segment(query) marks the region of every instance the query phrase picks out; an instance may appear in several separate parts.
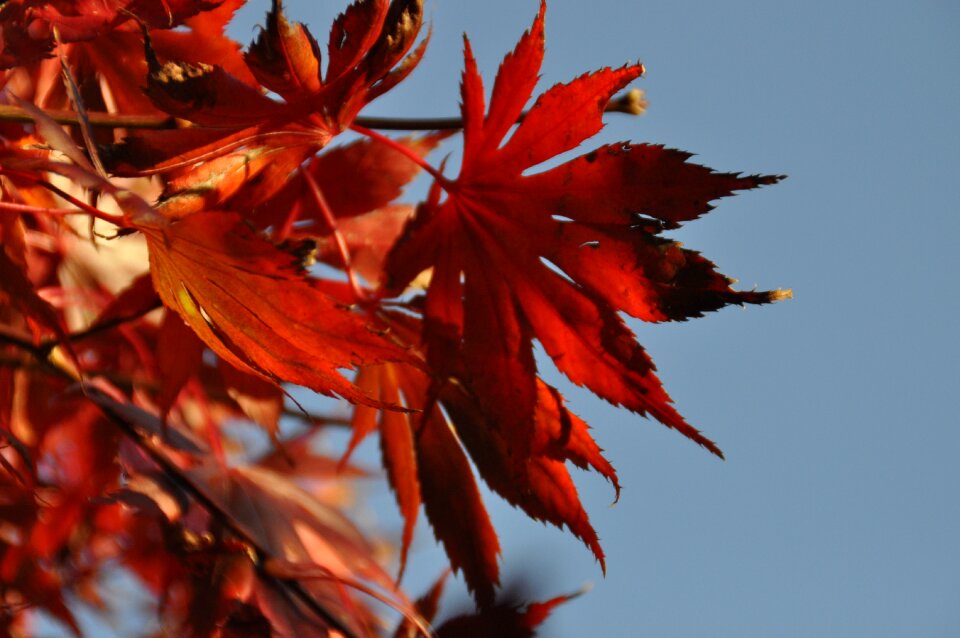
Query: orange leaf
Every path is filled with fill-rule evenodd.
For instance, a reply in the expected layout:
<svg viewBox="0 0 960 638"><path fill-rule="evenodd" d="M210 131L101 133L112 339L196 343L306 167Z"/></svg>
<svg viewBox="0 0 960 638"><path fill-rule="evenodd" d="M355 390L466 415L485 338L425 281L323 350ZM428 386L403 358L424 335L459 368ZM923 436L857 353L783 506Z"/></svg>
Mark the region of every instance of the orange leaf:
<svg viewBox="0 0 960 638"><path fill-rule="evenodd" d="M295 256L280 250L250 230L237 215L226 213L198 213L166 225L139 226L147 238L155 286L166 306L176 311L211 349L234 367L276 382L285 381L303 385L321 393L340 396L355 402L372 403L370 399L339 373L340 368L406 358L404 352L368 328L363 319L337 303L304 274Z"/></svg>

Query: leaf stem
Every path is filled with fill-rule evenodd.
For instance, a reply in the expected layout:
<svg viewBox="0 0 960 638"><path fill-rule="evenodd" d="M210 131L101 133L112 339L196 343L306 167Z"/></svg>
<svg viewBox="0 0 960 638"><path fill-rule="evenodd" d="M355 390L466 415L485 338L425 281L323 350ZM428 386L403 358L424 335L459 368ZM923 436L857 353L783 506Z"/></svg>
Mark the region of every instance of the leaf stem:
<svg viewBox="0 0 960 638"><path fill-rule="evenodd" d="M357 302L364 306L370 300L357 279L352 267L352 262L348 246L345 239L338 229L336 218L321 190L309 171L301 169L302 174L320 210L324 220L331 230L347 276Z"/></svg>
<svg viewBox="0 0 960 638"><path fill-rule="evenodd" d="M27 172L0 167L0 174L30 182L47 190L59 196L79 209L71 212L79 214L84 213L106 222L122 228L129 227L124 217L110 215L68 193L44 179ZM26 208L19 208L19 212L32 212L40 214L69 214L63 209L49 209L41 207L29 207L30 211ZM14 206L8 206L8 210L15 210ZM1 202L5 205L14 203L6 202Z"/></svg>
<svg viewBox="0 0 960 638"><path fill-rule="evenodd" d="M427 162L419 155L411 149L399 143L395 140L363 126L354 123L350 128L354 131L382 143L399 152L418 165L435 178L435 180L445 187L450 185L450 181L439 171Z"/></svg>

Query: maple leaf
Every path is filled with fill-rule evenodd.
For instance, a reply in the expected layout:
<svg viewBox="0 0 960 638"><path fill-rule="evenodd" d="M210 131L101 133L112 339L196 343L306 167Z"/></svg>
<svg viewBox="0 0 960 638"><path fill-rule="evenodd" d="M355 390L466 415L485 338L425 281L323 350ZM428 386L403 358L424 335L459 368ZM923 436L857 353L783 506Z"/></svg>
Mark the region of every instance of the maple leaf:
<svg viewBox="0 0 960 638"><path fill-rule="evenodd" d="M567 460L584 469L594 469L610 481L619 494L618 476L590 435L586 423L567 410L558 391L537 378L539 398L533 417L531 445L521 456L486 415L467 382L461 376L431 399L430 380L423 371L400 364L387 364L361 369L356 382L361 388L384 403L413 408L409 414L383 410L377 420L376 410L367 406L354 407L353 434L344 458L371 432L379 428L383 463L404 519L401 555L401 574L421 502L438 540L442 543L455 570L462 570L468 586L482 605L491 606L499 576L497 561L500 546L469 469L466 452L493 491L534 518L567 528L585 543L604 567L604 555L565 464ZM406 315L385 312L379 317L395 337L416 346L420 323Z"/></svg>
<svg viewBox="0 0 960 638"><path fill-rule="evenodd" d="M368 328L364 321L319 289L314 281L305 275L295 255L281 251L249 229L236 214L207 212L190 215L174 223L138 226L148 240L154 285L165 305L176 311L208 347L237 369L272 381L289 381L326 394L336 394L355 402L371 403L370 399L339 373L338 369L367 363L405 359L407 354Z"/></svg>
<svg viewBox="0 0 960 638"><path fill-rule="evenodd" d="M421 617L428 622L432 622L438 611L440 599L443 593L449 571L445 571L441 576L427 592L414 602L416 610ZM415 638L420 635L418 629L413 622L408 619L404 619L398 626L394 633L394 638Z"/></svg>
<svg viewBox="0 0 960 638"><path fill-rule="evenodd" d="M464 147L461 172L457 180L440 179L388 257L386 288L398 293L424 269L434 269L425 302L424 341L431 366L443 377L461 368L479 404L520 461L531 446L531 423L539 401L532 341L537 338L563 374L611 403L651 416L720 455L719 449L683 419L662 387L651 360L617 312L623 311L646 320L682 319L732 303L766 303L781 298L783 292L735 292L705 259L656 234L710 211L710 200L781 179L776 176L742 176L720 173L687 162L688 154L650 145L618 144L604 147L543 172L528 174L534 167L577 146L602 128L602 113L613 94L643 73L642 65L607 68L554 87L542 94L507 141L503 141L535 88L542 59L545 2L537 18L499 68L486 116L482 82L466 38L462 96Z"/></svg>
<svg viewBox="0 0 960 638"><path fill-rule="evenodd" d="M278 194L305 160L349 126L361 108L407 76L422 56L426 41L405 59L418 34L422 20L421 0L359 0L338 17L332 29L326 77L321 77L319 46L304 25L288 22L277 0L268 16L266 27L244 56L248 70L262 85L247 82L213 60L190 62L177 59L161 63L148 38L144 39L148 70L146 92L156 109L199 125L189 130L143 132L129 137L109 154L108 165L116 174L137 175L143 171L173 173L165 186L160 208L167 217L180 217L209 208L254 210ZM264 94L263 87L284 97L280 102Z"/></svg>
<svg viewBox="0 0 960 638"><path fill-rule="evenodd" d="M405 59L419 33L422 24L423 0L357 0L338 16L331 29L327 50L328 61L325 75L321 73L320 47L308 29L300 23L291 23L284 14L280 0L274 0L267 16L267 26L249 48L246 57L250 69L266 88L282 96L291 104L301 104L309 111L321 114L331 128L338 131L347 127L362 107L400 82L414 69L425 51L425 41Z"/></svg>
<svg viewBox="0 0 960 638"><path fill-rule="evenodd" d="M31 326L35 343L39 343L39 339L42 329L48 330L61 337L65 334L61 321L53 307L38 294L23 267L15 262L2 246L0 249L0 301L4 306L11 305L18 307Z"/></svg>
<svg viewBox="0 0 960 638"><path fill-rule="evenodd" d="M272 235L279 239L306 237L317 243L317 258L337 267L345 266L331 222L337 227L356 261L358 271L374 283L378 279L380 262L398 235L405 220L413 211L409 205L390 204L401 195L403 189L420 171L420 167L408 157L391 147L368 140L360 140L326 149L293 174L282 163L270 162L268 170L280 179L269 185L269 178L259 178L230 196L227 205L240 207L259 228L273 227ZM395 142L421 158L433 150L445 135L434 134L420 137L401 138ZM320 198L315 196L314 187L320 192Z"/></svg>
<svg viewBox="0 0 960 638"><path fill-rule="evenodd" d="M326 77L322 78L319 47L305 26L287 21L280 0L274 0L266 26L244 56L249 70L265 88L282 96L283 102L275 101L212 60L192 64L177 60L161 63L154 53L148 38L145 42L149 71L146 92L160 110L203 126L237 131L243 137L280 129L299 121L304 134L311 133L318 148L349 126L361 108L406 77L422 56L424 45L404 61L419 32L422 21L422 0L358 0L336 19L332 28Z"/></svg>

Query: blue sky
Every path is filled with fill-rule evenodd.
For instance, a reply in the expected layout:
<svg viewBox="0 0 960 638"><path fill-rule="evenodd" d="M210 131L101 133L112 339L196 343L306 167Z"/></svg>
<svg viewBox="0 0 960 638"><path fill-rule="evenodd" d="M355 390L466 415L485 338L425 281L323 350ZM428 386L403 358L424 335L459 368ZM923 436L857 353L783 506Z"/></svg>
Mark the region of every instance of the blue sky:
<svg viewBox="0 0 960 638"><path fill-rule="evenodd" d="M793 288L795 299L769 307L733 308L682 325L635 326L682 413L721 445L729 459L724 463L656 423L614 409L553 375L621 474L625 491L614 508L610 488L594 476L578 477L582 495L609 558L605 579L588 551L568 534L545 528L488 496L503 545L506 576L530 569L546 597L594 583L592 592L558 609L543 631L545 636L769 637L960 636L959 420L955 403L960 390L960 349L954 330L960 305L958 249L960 54L960 6L953 2L685 2L552 0L547 11L547 53L542 88L603 66L641 59L649 72L637 85L647 91L651 109L641 119L615 115L593 145L626 139L660 143L697 153L697 161L721 170L788 174L784 183L722 201L716 211L676 234L688 247L701 250L744 287ZM468 32L489 87L498 63L536 14L536 0L427 0L435 35L426 59L413 78L367 110L368 115L451 115L457 112L462 32ZM407 583L414 592L425 588L444 562L422 520ZM341 3L287 2L289 16L306 21L321 40ZM251 4L231 32L247 43L268 2ZM373 497L381 525L399 530L388 495Z"/></svg>

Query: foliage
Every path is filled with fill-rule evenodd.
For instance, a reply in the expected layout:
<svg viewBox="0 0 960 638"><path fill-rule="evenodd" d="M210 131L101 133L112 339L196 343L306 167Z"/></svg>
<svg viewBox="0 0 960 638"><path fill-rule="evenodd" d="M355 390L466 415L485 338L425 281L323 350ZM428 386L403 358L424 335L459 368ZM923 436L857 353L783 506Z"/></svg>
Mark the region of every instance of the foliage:
<svg viewBox="0 0 960 638"><path fill-rule="evenodd" d="M708 212L714 199L780 179L719 173L687 161L689 154L648 144L607 145L543 171L537 166L577 147L600 130L605 110L638 110L636 91L614 98L644 71L640 64L601 70L548 89L524 112L536 85L544 51L544 5L498 73L488 102L467 40L460 121L388 121L361 118L362 108L406 79L426 51L420 0L356 0L336 19L325 48L275 0L263 28L245 52L223 32L242 0L8 1L0 6L3 97L0 158L0 575L4 631L28 633L39 609L79 631L69 600L103 608L102 583L117 569L137 577L153 597L162 625L188 635L366 636L385 632L382 602L402 613L399 637L424 634L437 611L443 580L420 601L410 601L382 565L382 551L349 520L350 480L364 473L348 462L355 445L377 430L385 473L404 520L398 555L401 576L421 506L454 571L461 572L479 607L436 628L437 635L488 635L488 627L527 636L565 596L534 604L497 597L499 545L470 464L496 493L534 518L571 530L605 566L603 552L569 474L568 464L600 473L619 491L616 472L559 392L539 377L532 344L538 341L560 371L604 400L658 420L720 456L720 450L677 413L621 313L652 322L685 320L730 304L769 303L789 293L736 291L710 261L661 234ZM308 414L287 394L290 383L350 402L350 415ZM424 159L455 131L463 129L462 162L455 179ZM427 200L415 208L397 201L405 186L423 169L435 178ZM316 446L327 428L352 427L350 446L338 461ZM269 446L235 424L254 422L269 436ZM392 138L376 131L390 128L439 131ZM360 142L334 143L348 129L361 134Z"/></svg>

